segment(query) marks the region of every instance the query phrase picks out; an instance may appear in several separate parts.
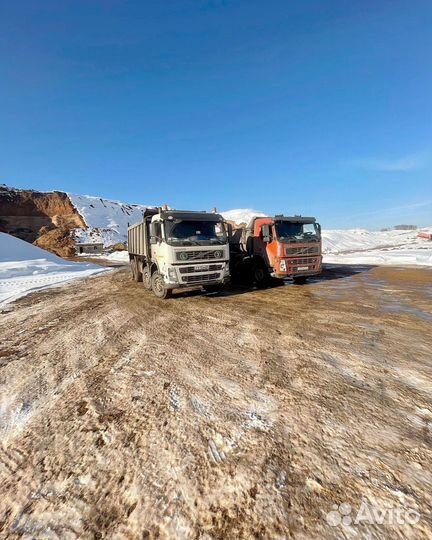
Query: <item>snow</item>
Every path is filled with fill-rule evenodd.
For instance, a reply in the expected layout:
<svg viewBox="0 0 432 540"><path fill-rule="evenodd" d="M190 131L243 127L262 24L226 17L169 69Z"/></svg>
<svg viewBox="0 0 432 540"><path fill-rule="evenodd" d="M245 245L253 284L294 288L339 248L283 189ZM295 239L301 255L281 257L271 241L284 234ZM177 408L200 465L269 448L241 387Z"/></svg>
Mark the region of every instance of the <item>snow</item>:
<svg viewBox="0 0 432 540"><path fill-rule="evenodd" d="M0 233L0 306L13 301L32 292L70 281L90 276L108 269L96 265L70 262L29 243L4 233Z"/></svg>
<svg viewBox="0 0 432 540"><path fill-rule="evenodd" d="M380 247L396 246L401 244L410 243L417 240L417 231L398 231L394 230L386 231L370 231L363 229L341 230L324 230L322 231L323 243L323 253L336 253L348 251L355 251L373 249Z"/></svg>
<svg viewBox="0 0 432 540"><path fill-rule="evenodd" d="M225 220L233 221L237 224L246 223L244 224L249 224L250 220L255 216L266 216L263 212L251 209L234 209L222 212L221 213Z"/></svg>
<svg viewBox="0 0 432 540"><path fill-rule="evenodd" d="M89 254L84 253L77 256L81 257L91 257L91 259L99 259L110 262L114 263L129 264L129 255L128 251L114 251L116 252L108 253L106 252L98 254Z"/></svg>
<svg viewBox="0 0 432 540"><path fill-rule="evenodd" d="M432 245L429 249L425 248L421 249L409 249L393 248L393 250L381 250L361 252L349 254L330 255L324 255L323 258L324 263L339 264L397 266L432 266Z"/></svg>
<svg viewBox="0 0 432 540"><path fill-rule="evenodd" d="M432 266L432 242L417 237L418 231L399 231L395 230L385 231L369 231L362 229L355 229L351 230L322 230L324 263L349 264L395 265L409 265Z"/></svg>
<svg viewBox="0 0 432 540"><path fill-rule="evenodd" d="M101 242L107 247L119 242L125 242L127 239L127 231L128 223L132 224L141 220L143 211L148 207L144 205L123 203L119 201L115 201L93 196L71 194L67 193L72 203L83 218L88 228L86 229L75 229L75 237L77 242L86 243L92 243Z"/></svg>
<svg viewBox="0 0 432 540"><path fill-rule="evenodd" d="M107 260L113 262L125 263L129 263L129 255L128 251L117 251L111 253L104 258Z"/></svg>

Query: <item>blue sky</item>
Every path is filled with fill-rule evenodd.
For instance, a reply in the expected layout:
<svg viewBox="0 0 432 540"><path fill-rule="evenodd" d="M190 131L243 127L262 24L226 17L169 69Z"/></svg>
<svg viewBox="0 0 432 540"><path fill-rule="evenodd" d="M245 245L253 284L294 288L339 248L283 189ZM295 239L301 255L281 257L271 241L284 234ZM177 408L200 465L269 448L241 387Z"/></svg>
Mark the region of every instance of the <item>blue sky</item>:
<svg viewBox="0 0 432 540"><path fill-rule="evenodd" d="M432 2L419 0L326 1L184 0L147 1L97 0L2 1L0 5L0 183L43 190L56 189L148 204L168 203L175 207L196 209L252 207L270 213L299 213L316 215L326 227L362 226L372 228L403 222L432 225Z"/></svg>

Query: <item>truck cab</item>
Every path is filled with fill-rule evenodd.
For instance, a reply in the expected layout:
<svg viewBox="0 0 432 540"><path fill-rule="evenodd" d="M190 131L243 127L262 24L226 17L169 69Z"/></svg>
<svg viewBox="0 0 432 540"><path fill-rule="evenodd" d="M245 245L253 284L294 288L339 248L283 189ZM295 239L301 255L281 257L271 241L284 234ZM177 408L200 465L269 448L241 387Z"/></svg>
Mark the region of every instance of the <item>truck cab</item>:
<svg viewBox="0 0 432 540"><path fill-rule="evenodd" d="M271 277L283 279L289 277L293 278L295 282L302 282L309 276L316 275L322 272L321 227L313 217L277 215L273 217L254 217L246 228L242 231L240 243L242 251L251 262L255 281L258 285L263 284Z"/></svg>
<svg viewBox="0 0 432 540"><path fill-rule="evenodd" d="M152 289L156 296L163 298L169 297L173 289L188 287L204 287L207 291L215 290L229 280L229 249L226 225L224 220L220 214L204 212L146 209L142 222L128 228L128 245L133 277L139 281L143 281L145 287Z"/></svg>

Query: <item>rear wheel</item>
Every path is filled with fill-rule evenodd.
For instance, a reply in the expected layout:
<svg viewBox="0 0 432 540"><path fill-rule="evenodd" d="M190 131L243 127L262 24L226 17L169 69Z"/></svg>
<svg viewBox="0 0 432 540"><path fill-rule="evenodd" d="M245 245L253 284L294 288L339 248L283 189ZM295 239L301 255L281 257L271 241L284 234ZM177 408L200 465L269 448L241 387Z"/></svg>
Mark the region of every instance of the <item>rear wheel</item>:
<svg viewBox="0 0 432 540"><path fill-rule="evenodd" d="M130 259L130 268L132 279L132 280L136 281L135 272L135 263L134 259Z"/></svg>
<svg viewBox="0 0 432 540"><path fill-rule="evenodd" d="M141 272L139 268L139 264L136 258L133 258L130 262L132 277L134 281L138 282L142 281L142 276Z"/></svg>
<svg viewBox="0 0 432 540"><path fill-rule="evenodd" d="M259 261L254 264L253 271L253 278L256 285L259 288L267 286L269 283L269 279L270 277L267 269L263 263Z"/></svg>
<svg viewBox="0 0 432 540"><path fill-rule="evenodd" d="M158 298L165 299L172 297L172 290L167 288L164 282L162 277L158 271L157 271L152 274L151 283L153 292Z"/></svg>
<svg viewBox="0 0 432 540"><path fill-rule="evenodd" d="M152 285L151 278L150 269L146 265L143 269L142 274L142 278L143 284L146 289L152 289Z"/></svg>

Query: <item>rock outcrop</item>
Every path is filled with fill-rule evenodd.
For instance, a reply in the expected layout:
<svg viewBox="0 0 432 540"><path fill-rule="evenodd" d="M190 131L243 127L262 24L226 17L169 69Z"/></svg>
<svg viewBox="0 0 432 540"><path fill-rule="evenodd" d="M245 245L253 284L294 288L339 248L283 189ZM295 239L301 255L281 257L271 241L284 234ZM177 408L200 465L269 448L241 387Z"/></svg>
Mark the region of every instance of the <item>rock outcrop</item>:
<svg viewBox="0 0 432 540"><path fill-rule="evenodd" d="M62 256L72 256L75 252L74 246L75 242L71 235L71 231L76 228L86 228L86 223L71 202L67 194L59 191L49 192L41 192L30 190L20 190L0 185L0 231L7 233L37 245Z"/></svg>

